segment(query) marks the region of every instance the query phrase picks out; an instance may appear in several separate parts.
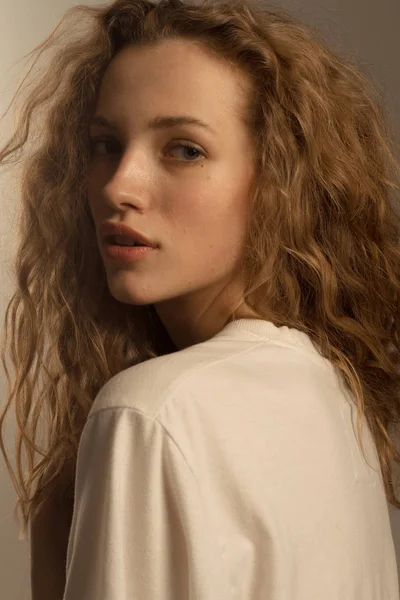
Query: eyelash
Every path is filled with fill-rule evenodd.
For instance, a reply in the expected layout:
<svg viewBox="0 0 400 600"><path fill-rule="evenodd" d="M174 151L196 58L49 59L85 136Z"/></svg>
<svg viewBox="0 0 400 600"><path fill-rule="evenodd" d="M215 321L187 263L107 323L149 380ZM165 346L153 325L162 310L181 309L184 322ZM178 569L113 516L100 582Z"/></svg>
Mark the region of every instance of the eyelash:
<svg viewBox="0 0 400 600"><path fill-rule="evenodd" d="M90 150L92 154L94 154L95 146L100 143L108 143L110 144L117 143L116 140L109 138L90 138ZM181 143L172 147L172 149L177 147L181 147L188 148L194 150L204 157L205 157L205 153L193 145L186 143ZM199 162L198 158L197 160L191 160L187 161L185 160L182 162L195 163Z"/></svg>

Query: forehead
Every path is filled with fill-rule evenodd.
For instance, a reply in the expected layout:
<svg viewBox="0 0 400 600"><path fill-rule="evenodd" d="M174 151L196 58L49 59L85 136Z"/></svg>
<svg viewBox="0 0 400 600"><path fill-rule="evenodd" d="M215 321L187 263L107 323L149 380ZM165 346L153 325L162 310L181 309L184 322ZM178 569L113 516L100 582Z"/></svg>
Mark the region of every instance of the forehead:
<svg viewBox="0 0 400 600"><path fill-rule="evenodd" d="M100 113L103 108L116 113L126 110L127 106L133 111L148 110L155 114L190 114L206 121L213 127L225 128L231 122L238 119L238 115L246 99L243 90L243 74L236 71L222 59L216 57L196 42L180 39L164 41L154 46L126 46L110 63L104 75L100 88L97 108Z"/></svg>

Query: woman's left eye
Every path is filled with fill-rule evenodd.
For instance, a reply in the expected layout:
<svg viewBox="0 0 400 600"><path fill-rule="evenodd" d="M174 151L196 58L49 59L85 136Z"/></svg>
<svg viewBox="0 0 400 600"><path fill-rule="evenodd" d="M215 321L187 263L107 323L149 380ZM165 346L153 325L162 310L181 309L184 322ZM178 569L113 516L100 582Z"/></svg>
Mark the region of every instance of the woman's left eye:
<svg viewBox="0 0 400 600"><path fill-rule="evenodd" d="M171 149L178 148L183 148L186 150L194 151L195 152L201 156L203 156L204 158L205 154L202 151L195 147L190 145L191 144L179 144L175 146ZM191 162L198 162L196 161L188 161Z"/></svg>
<svg viewBox="0 0 400 600"><path fill-rule="evenodd" d="M118 143L110 139L90 139L90 146L91 154L96 154L95 150L99 144L111 145L112 146ZM193 151L199 155L204 157L205 156L204 152L192 145L185 143L181 143L172 147L171 149L179 148L184 149L188 151ZM198 162L198 160L191 160L188 162ZM193 159L193 154L192 157Z"/></svg>

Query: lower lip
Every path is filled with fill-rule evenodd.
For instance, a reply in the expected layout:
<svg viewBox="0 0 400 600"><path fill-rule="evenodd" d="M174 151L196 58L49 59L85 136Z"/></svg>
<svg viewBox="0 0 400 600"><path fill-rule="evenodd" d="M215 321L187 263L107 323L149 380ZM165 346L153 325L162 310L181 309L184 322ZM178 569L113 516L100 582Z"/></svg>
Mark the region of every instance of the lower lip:
<svg viewBox="0 0 400 600"><path fill-rule="evenodd" d="M105 244L105 253L109 258L123 262L131 262L146 257L150 252L155 250L156 248L149 247L145 246L133 247L126 247L110 244Z"/></svg>

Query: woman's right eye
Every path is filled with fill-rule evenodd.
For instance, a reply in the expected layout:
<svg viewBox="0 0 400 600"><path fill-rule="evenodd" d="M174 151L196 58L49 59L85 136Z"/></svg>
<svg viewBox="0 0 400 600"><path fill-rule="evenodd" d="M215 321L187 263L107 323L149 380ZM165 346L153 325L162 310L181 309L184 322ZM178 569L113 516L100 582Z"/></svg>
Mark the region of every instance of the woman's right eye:
<svg viewBox="0 0 400 600"><path fill-rule="evenodd" d="M115 141L108 139L91 139L90 142L90 149L92 154L96 153L95 152L96 147L100 144L107 144L112 146L114 144L115 146L116 142Z"/></svg>

